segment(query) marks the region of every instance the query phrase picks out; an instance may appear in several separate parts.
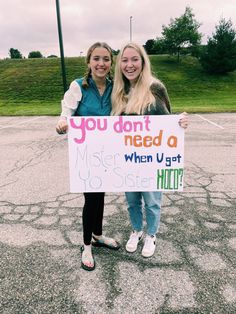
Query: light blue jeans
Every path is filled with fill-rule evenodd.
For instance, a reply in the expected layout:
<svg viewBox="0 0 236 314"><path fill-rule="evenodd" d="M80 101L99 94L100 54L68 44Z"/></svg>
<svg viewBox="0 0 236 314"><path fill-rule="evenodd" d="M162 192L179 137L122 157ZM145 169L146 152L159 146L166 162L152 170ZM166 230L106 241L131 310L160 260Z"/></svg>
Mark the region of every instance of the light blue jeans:
<svg viewBox="0 0 236 314"><path fill-rule="evenodd" d="M162 192L126 192L125 194L128 205L128 209L132 227L136 231L140 232L143 228L143 223L142 198L143 198L146 217L147 231L147 235L155 235L158 231L160 223L161 210Z"/></svg>

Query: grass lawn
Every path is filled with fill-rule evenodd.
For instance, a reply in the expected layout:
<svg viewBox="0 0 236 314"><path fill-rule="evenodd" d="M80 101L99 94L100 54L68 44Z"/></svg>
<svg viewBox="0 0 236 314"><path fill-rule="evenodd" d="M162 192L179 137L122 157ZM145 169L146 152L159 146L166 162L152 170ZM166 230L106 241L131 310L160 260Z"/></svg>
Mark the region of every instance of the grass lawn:
<svg viewBox="0 0 236 314"><path fill-rule="evenodd" d="M62 83L60 59L46 59L42 59L4 60L0 60L0 115L59 115L61 108L60 102L64 94ZM236 112L236 71L223 76L219 76L209 75L204 72L199 64L197 59L190 57L183 57L180 63L177 63L175 58L168 56L150 56L153 73L164 82L168 90L172 105L173 112L179 112L186 111L190 113L197 112ZM72 80L83 76L86 70L85 60L82 56L75 58L66 58L65 60L68 86Z"/></svg>

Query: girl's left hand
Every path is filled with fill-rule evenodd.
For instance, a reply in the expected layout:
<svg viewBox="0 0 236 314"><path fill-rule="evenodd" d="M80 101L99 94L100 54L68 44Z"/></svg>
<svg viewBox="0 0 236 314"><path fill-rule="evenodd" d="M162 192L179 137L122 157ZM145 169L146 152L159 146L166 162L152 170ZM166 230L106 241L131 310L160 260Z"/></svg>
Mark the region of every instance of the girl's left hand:
<svg viewBox="0 0 236 314"><path fill-rule="evenodd" d="M186 112L183 112L180 116L179 124L180 126L181 127L185 129L188 127L188 116Z"/></svg>

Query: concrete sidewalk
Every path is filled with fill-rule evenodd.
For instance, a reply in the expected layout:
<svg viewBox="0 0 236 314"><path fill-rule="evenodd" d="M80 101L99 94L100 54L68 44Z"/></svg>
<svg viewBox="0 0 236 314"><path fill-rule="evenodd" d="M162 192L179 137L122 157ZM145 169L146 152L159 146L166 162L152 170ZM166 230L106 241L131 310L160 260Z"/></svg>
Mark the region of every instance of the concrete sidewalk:
<svg viewBox="0 0 236 314"><path fill-rule="evenodd" d="M55 132L56 117L0 117L0 247L0 314L16 314L109 313L114 314L123 313L156 313L236 313L236 278L235 274L236 226L235 216L236 176L236 114L220 114L190 115L190 127L186 133L185 158L185 189L183 193L165 193L162 212L160 231L158 235L156 252L152 258L144 259L141 255L141 247L133 254L126 253L124 246L131 231L123 193L117 194L107 192L104 225L104 232L108 235L116 237L123 245L119 252L101 248L93 248L97 266L94 272L86 272L80 268L80 246L82 242L81 214L84 198L79 194L69 194L67 146L66 136L58 136Z"/></svg>

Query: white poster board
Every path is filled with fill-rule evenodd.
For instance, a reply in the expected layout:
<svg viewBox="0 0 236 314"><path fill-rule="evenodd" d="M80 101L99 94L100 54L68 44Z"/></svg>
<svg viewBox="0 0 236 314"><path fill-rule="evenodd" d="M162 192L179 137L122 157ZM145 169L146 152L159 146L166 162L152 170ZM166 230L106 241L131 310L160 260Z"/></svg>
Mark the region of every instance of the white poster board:
<svg viewBox="0 0 236 314"><path fill-rule="evenodd" d="M72 193L83 192L111 192L134 191L183 191L184 140L184 129L180 127L178 123L180 115L162 115L160 116L109 116L71 117L68 122L69 126L68 134L69 154L70 184L70 190Z"/></svg>

